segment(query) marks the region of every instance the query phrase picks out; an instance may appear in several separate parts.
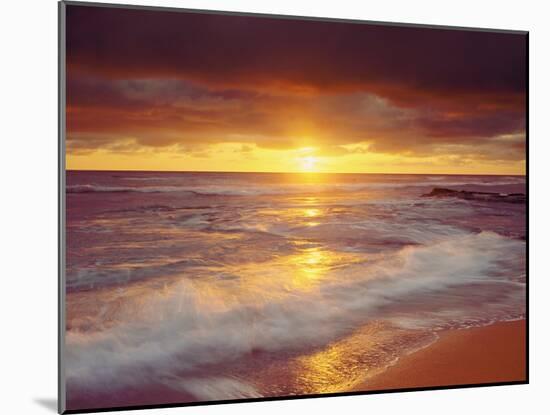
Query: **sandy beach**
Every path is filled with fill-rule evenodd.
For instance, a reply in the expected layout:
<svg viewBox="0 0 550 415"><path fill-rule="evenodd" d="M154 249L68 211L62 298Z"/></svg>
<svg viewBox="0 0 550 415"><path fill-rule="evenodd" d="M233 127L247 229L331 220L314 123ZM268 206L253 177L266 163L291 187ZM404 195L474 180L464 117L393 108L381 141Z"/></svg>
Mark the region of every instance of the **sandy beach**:
<svg viewBox="0 0 550 415"><path fill-rule="evenodd" d="M441 386L516 381L526 380L525 341L526 325L524 320L509 322L503 322L484 327L442 332L439 340L427 347L403 357L393 366L382 373L357 386L354 390L359 391Z"/></svg>

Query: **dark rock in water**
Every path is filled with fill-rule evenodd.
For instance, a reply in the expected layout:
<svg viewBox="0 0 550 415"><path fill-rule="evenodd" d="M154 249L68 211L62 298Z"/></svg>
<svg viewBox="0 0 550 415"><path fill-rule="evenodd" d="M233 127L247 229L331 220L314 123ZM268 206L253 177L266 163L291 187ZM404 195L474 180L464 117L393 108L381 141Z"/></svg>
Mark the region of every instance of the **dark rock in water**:
<svg viewBox="0 0 550 415"><path fill-rule="evenodd" d="M423 194L422 197L453 197L468 200L474 200L496 202L519 203L526 203L526 196L522 193L514 193L508 194L489 192L477 192L460 190L456 190L444 188L433 188L431 192L426 194Z"/></svg>

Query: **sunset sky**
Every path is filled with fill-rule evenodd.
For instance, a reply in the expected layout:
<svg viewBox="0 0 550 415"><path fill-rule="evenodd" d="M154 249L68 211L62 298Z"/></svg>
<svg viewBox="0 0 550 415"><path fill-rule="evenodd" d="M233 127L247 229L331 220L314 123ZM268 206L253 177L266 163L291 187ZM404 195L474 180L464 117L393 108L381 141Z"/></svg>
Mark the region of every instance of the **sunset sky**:
<svg viewBox="0 0 550 415"><path fill-rule="evenodd" d="M68 5L67 16L67 169L127 170L424 173L525 174L526 35L520 34L431 29L205 14L102 8Z"/></svg>

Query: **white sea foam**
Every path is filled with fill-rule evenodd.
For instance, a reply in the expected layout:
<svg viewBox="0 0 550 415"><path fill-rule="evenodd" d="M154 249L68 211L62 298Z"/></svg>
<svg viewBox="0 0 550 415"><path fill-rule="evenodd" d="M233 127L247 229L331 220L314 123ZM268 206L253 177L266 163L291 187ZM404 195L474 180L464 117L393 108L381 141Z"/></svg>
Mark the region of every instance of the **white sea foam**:
<svg viewBox="0 0 550 415"><path fill-rule="evenodd" d="M187 280L180 281L167 292L153 292L146 298L141 297L116 304L119 323L115 326L98 320L92 325L98 330L91 332L68 331L67 336L66 372L68 384L83 385L87 388L122 387L142 383L172 383L188 370L195 370L206 364L229 362L255 350L273 351L297 349L324 344L375 318L389 318L414 298L426 297L437 303L450 304L445 313L427 309L415 319L417 323L441 324L448 320L498 318L514 311L521 311L524 297L524 285L497 272L504 267L510 274L519 273L518 264L525 253L525 243L490 232L462 234L440 239L436 242L422 246L408 246L371 264L361 263L333 271L318 289L296 296L286 290L284 279L265 281L265 289L261 295L229 303L215 290L204 290ZM242 386L222 380L207 388L198 380L178 384L188 392L209 398L225 396L218 391L243 390ZM479 287L467 290L462 302L473 302L475 306L470 308L454 304L453 299L462 292L459 287Z"/></svg>
<svg viewBox="0 0 550 415"><path fill-rule="evenodd" d="M239 380L226 377L204 377L206 378L184 379L180 379L167 383L173 388L189 392L194 395L197 399L206 401L251 398L258 398L262 396L254 386Z"/></svg>

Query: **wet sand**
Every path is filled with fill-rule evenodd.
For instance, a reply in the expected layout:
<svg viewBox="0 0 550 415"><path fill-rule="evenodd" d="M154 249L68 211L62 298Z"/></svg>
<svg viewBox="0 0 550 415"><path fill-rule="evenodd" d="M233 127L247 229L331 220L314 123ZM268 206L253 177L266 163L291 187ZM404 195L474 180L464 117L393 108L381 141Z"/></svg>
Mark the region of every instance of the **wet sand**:
<svg viewBox="0 0 550 415"><path fill-rule="evenodd" d="M498 323L486 327L440 332L440 339L428 347L403 357L392 367L357 386L353 390L360 391L408 388L518 381L526 381L525 339L526 329L525 320Z"/></svg>

